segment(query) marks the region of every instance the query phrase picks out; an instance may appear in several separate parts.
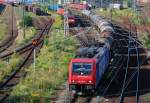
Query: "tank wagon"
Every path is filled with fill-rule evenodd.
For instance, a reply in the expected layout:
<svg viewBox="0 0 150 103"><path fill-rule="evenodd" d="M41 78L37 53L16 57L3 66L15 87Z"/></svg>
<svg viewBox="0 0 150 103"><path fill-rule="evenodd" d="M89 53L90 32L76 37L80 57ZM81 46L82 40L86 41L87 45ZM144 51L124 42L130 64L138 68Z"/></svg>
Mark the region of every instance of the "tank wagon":
<svg viewBox="0 0 150 103"><path fill-rule="evenodd" d="M69 66L69 73L68 78L69 90L79 95L90 93L95 91L98 86L103 75L107 69L108 67L111 55L111 48L113 41L113 36L114 30L109 22L103 19L96 15L94 15L89 12L86 11L82 13L84 13L95 23L100 30L101 31L99 35L100 37L99 41L94 45L90 47L82 47L77 50L75 58L71 59Z"/></svg>
<svg viewBox="0 0 150 103"><path fill-rule="evenodd" d="M109 31L114 33L114 31L110 22L101 17L100 16L93 13L88 10L82 10L82 14L90 19L97 27L100 31L100 32L104 32L105 31L109 32Z"/></svg>

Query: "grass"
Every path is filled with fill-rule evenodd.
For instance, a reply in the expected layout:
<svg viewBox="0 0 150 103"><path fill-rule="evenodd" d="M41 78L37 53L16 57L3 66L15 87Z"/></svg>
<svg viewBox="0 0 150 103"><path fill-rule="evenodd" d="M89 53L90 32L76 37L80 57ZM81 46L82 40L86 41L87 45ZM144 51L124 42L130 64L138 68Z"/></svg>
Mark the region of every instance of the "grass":
<svg viewBox="0 0 150 103"><path fill-rule="evenodd" d="M6 35L6 30L7 26L5 21L4 23L5 18L4 20L1 16L0 19L0 40L2 40Z"/></svg>
<svg viewBox="0 0 150 103"><path fill-rule="evenodd" d="M8 75L10 75L12 71L14 71L21 60L21 57L19 55L15 54L11 56L13 57L7 62L8 61L4 61L0 60L0 82L4 81Z"/></svg>
<svg viewBox="0 0 150 103"><path fill-rule="evenodd" d="M19 24L20 24L22 17L23 13L22 12L22 8L20 7L15 7L15 12L17 16L17 26L19 31L18 32L18 38L17 36L15 43L16 41L16 47L18 47L26 43L32 39L36 34L36 30L33 26L31 27L26 27L25 30L25 39L24 36L24 30L22 27L21 28ZM36 15L30 12L26 12L25 15L28 15L32 17L32 18L36 16Z"/></svg>
<svg viewBox="0 0 150 103"><path fill-rule="evenodd" d="M148 93L144 95L143 96L145 102L150 102L150 94Z"/></svg>
<svg viewBox="0 0 150 103"><path fill-rule="evenodd" d="M135 13L134 13L132 9L129 8L127 9L120 10L116 9L112 9L112 20L122 21L123 20L122 17L129 17L132 22L138 25L141 25L139 24L143 23L141 18L140 20L139 14ZM111 9L105 9L101 10L99 9L94 10L96 11L96 13L102 16L109 18L111 17Z"/></svg>
<svg viewBox="0 0 150 103"><path fill-rule="evenodd" d="M36 59L36 65L35 69L33 65L31 65L27 70L27 75L13 90L12 96L10 97L8 101L15 101L15 103L40 103L40 102L42 99L44 103L48 103L50 102L49 99L53 93L54 93L56 88L57 88L66 81L67 77L68 67L69 60L74 56L74 52L76 48L75 45L76 40L69 38L71 39L67 39L64 37L62 24L59 22L60 18L59 16L56 16L55 24L53 26L51 33L50 32L51 37L44 40L47 42L45 42L43 47L39 55Z"/></svg>
<svg viewBox="0 0 150 103"><path fill-rule="evenodd" d="M6 37L7 30L6 29L8 28L7 23L8 25L8 20L6 15L2 15L1 13L0 18L0 40L4 39L4 37ZM7 11L5 8L4 11ZM5 14L7 14L6 12ZM8 9L8 8L7 7L7 9Z"/></svg>
<svg viewBox="0 0 150 103"><path fill-rule="evenodd" d="M36 29L33 27L29 27L25 29L25 38L23 37L24 33L23 32L23 28L19 29L19 33L17 38L16 39L16 46L18 47L26 43L32 39L36 34Z"/></svg>
<svg viewBox="0 0 150 103"><path fill-rule="evenodd" d="M141 40L144 45L144 47L149 48L150 48L150 37L148 36L146 36L146 33L142 38L141 36Z"/></svg>

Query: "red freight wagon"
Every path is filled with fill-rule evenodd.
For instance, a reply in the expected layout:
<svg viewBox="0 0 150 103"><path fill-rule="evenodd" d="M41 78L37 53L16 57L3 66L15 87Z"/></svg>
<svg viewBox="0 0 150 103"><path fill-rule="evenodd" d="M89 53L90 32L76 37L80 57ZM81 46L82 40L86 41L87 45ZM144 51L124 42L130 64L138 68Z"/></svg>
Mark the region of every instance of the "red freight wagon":
<svg viewBox="0 0 150 103"><path fill-rule="evenodd" d="M1 5L3 2L4 4L4 0L0 0Z"/></svg>
<svg viewBox="0 0 150 103"><path fill-rule="evenodd" d="M68 15L68 23L70 26L74 26L75 24L75 16L73 15Z"/></svg>
<svg viewBox="0 0 150 103"><path fill-rule="evenodd" d="M58 14L63 15L64 15L64 9L62 8L60 9L58 9L57 12Z"/></svg>
<svg viewBox="0 0 150 103"><path fill-rule="evenodd" d="M86 4L73 3L71 4L69 4L69 8L81 10L89 9L89 6Z"/></svg>

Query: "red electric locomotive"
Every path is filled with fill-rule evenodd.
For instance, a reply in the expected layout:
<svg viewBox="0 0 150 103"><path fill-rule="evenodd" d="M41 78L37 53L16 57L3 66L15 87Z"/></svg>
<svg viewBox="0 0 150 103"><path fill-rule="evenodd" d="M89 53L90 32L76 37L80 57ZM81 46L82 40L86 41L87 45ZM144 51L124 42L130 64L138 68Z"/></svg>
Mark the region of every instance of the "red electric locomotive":
<svg viewBox="0 0 150 103"><path fill-rule="evenodd" d="M68 23L70 26L74 26L75 24L75 16L73 15L68 15Z"/></svg>
<svg viewBox="0 0 150 103"><path fill-rule="evenodd" d="M83 12L85 15L89 17L98 28L100 31L101 32L99 36L99 42L94 45L90 47L80 47L76 54L76 58L74 58L70 61L69 68L69 76L68 78L69 90L75 93L80 94L90 93L96 89L97 88L104 73L107 69L109 64L111 54L110 56L111 51L110 48L112 46L113 40L114 29L113 28L109 22L98 16L91 13L85 12Z"/></svg>
<svg viewBox="0 0 150 103"><path fill-rule="evenodd" d="M80 48L77 53L77 58L75 58L70 61L69 68L69 78L68 80L70 92L71 90L73 93L77 93L77 94L81 95L85 93L94 92L100 81L102 77L108 66L110 58L110 47L108 47L107 43L102 43L102 45L89 47ZM107 38L106 40L105 38L105 42L108 42Z"/></svg>

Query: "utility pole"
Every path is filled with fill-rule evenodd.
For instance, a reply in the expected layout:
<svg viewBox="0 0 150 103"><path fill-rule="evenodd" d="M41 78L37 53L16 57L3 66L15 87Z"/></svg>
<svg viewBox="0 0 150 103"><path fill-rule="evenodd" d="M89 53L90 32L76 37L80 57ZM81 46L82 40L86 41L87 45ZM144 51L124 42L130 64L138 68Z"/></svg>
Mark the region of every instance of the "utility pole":
<svg viewBox="0 0 150 103"><path fill-rule="evenodd" d="M135 13L136 11L136 0L133 0L133 9Z"/></svg>
<svg viewBox="0 0 150 103"><path fill-rule="evenodd" d="M23 21L23 36L24 40L26 36L25 35L25 0L21 1L24 3L22 3L23 15L22 17Z"/></svg>
<svg viewBox="0 0 150 103"><path fill-rule="evenodd" d="M12 2L12 37L14 33L13 30L13 26L14 14L14 6L13 8L14 4Z"/></svg>
<svg viewBox="0 0 150 103"><path fill-rule="evenodd" d="M101 8L103 8L103 1L101 0Z"/></svg>
<svg viewBox="0 0 150 103"><path fill-rule="evenodd" d="M113 0L111 0L110 10L111 8L110 12L110 16L112 22L112 17L113 5L112 7L113 3Z"/></svg>
<svg viewBox="0 0 150 103"><path fill-rule="evenodd" d="M68 18L68 9L67 4L68 0L64 0L64 33L65 37L68 37L69 35L69 31Z"/></svg>

